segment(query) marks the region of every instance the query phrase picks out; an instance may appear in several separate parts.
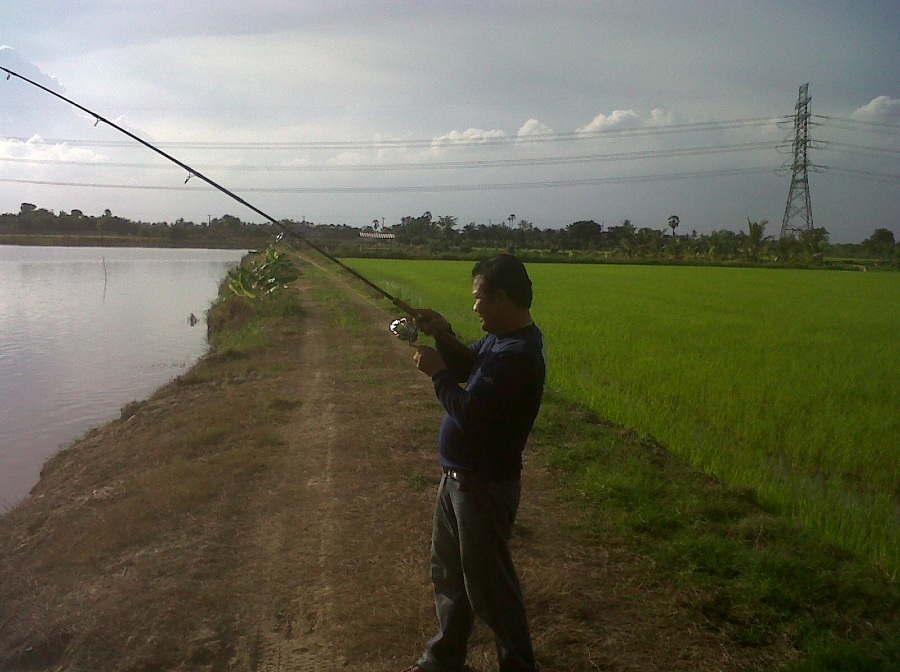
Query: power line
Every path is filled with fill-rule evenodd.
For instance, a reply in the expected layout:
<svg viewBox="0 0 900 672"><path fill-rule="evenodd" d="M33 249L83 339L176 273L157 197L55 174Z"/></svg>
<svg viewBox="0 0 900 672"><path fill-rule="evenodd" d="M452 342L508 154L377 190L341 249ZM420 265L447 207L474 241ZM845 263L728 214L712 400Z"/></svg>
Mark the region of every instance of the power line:
<svg viewBox="0 0 900 672"><path fill-rule="evenodd" d="M824 120L826 126L833 126L850 130L866 130L871 132L887 134L891 135L900 134L900 125L877 122L870 122L854 119L828 116L824 115L811 115L812 118Z"/></svg>
<svg viewBox="0 0 900 672"><path fill-rule="evenodd" d="M843 150L843 153L856 154L862 154L860 155L870 154L892 156L900 157L900 149L887 148L866 146L825 140L815 140L811 142L822 143L822 147L816 147L817 150L829 150L835 148Z"/></svg>
<svg viewBox="0 0 900 672"><path fill-rule="evenodd" d="M634 137L725 130L766 126L791 119L788 117L761 117L722 121L697 122L647 128L621 129L608 129L509 136L504 135L462 138L449 138L445 136L427 139L351 141L260 141L235 142L191 141L162 141L155 143L158 147L188 149L229 150L281 150L391 149L434 147L444 148L463 147L478 147L500 145L585 141L624 137ZM43 139L46 144L76 144L80 146L115 147L134 146L127 141L91 139L55 139ZM7 139L28 143L32 138L15 137Z"/></svg>
<svg viewBox="0 0 900 672"><path fill-rule="evenodd" d="M383 187L256 187L240 188L241 192L252 193L329 194L425 192L445 193L450 192L483 191L592 186L609 184L651 182L685 179L697 179L765 173L773 173L773 167L755 167L635 176L626 176L590 179L461 185L422 185ZM206 192L212 189L204 187L124 184L109 184L0 178L0 182L6 183L87 188L100 188L134 190Z"/></svg>
<svg viewBox="0 0 900 672"><path fill-rule="evenodd" d="M198 169L211 170L256 172L340 172L363 171L407 171L461 169L495 167L524 167L650 159L658 159L775 149L782 145L778 142L753 142L672 149L571 156L441 162L409 162L377 164L301 165L279 166L257 165L199 165ZM69 160L0 157L0 162L19 163L38 165L64 165L84 167L157 168L166 164L94 161L88 162Z"/></svg>
<svg viewBox="0 0 900 672"><path fill-rule="evenodd" d="M823 174L834 173L867 179L888 184L900 182L900 174L878 173L876 172L830 166L822 166Z"/></svg>

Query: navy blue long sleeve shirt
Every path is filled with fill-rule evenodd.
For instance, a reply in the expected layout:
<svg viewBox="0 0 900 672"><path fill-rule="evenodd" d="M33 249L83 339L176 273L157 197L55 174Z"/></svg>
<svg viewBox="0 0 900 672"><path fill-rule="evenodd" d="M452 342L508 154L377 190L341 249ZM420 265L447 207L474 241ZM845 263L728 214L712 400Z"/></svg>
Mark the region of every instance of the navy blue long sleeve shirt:
<svg viewBox="0 0 900 672"><path fill-rule="evenodd" d="M546 374L542 332L532 324L513 332L500 335L490 334L470 346L477 356L473 365L437 341L437 348L448 366L431 377L436 394L446 412L439 433L440 460L443 466L467 471L478 477L490 480L517 480L521 475L522 453L540 407Z"/></svg>

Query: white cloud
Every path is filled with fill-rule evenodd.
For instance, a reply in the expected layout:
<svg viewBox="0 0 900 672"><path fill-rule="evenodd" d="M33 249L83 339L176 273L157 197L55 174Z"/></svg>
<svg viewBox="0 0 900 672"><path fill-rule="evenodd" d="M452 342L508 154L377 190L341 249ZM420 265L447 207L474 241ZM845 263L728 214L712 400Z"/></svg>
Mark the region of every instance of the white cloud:
<svg viewBox="0 0 900 672"><path fill-rule="evenodd" d="M576 130L580 133L586 133L615 128L633 128L642 126L640 118L636 112L632 110L617 110L612 111L611 115L599 114L587 125Z"/></svg>
<svg viewBox="0 0 900 672"><path fill-rule="evenodd" d="M900 120L900 99L892 99L887 96L883 95L875 98L866 105L854 110L851 114L851 118L857 120L878 123L890 123L897 124Z"/></svg>
<svg viewBox="0 0 900 672"><path fill-rule="evenodd" d="M359 152L345 151L338 154L330 158L325 161L326 164L339 166L354 165L358 165L367 163L367 156ZM307 160L304 165L310 165ZM296 166L296 163L291 164Z"/></svg>
<svg viewBox="0 0 900 672"><path fill-rule="evenodd" d="M669 111L660 108L656 108L651 111L649 123L653 126L668 126L674 124L674 115Z"/></svg>
<svg viewBox="0 0 900 672"><path fill-rule="evenodd" d="M482 143L495 138L501 138L505 137L505 133L501 130L487 130L472 128L462 131L454 130L444 135L433 138L432 145L437 146L459 144L473 144Z"/></svg>
<svg viewBox="0 0 900 672"><path fill-rule="evenodd" d="M47 144L40 136L36 135L24 142L19 140L0 138L0 158L5 159L23 161L60 161L82 163L96 163L101 162L106 158L102 155L81 147L71 147L68 143L56 144Z"/></svg>
<svg viewBox="0 0 900 672"><path fill-rule="evenodd" d="M516 136L521 137L536 135L543 135L552 134L553 130L549 127L536 119L530 118L518 131Z"/></svg>

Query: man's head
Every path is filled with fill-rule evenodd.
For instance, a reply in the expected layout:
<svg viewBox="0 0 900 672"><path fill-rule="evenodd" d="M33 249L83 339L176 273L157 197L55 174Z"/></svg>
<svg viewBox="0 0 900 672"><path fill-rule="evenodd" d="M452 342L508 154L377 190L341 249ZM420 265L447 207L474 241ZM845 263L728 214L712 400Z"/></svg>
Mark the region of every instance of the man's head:
<svg viewBox="0 0 900 672"><path fill-rule="evenodd" d="M530 308L532 301L532 284L523 263L512 255L503 254L478 263L472 271L475 302L473 309L482 318L482 328L489 333L506 333L531 324Z"/></svg>

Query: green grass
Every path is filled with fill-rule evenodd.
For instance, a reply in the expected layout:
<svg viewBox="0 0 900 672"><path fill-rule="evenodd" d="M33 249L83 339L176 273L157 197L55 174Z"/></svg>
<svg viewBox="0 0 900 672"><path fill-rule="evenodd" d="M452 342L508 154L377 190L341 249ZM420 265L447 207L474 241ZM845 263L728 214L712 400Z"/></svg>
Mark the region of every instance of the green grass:
<svg viewBox="0 0 900 672"><path fill-rule="evenodd" d="M595 413L552 392L547 393L533 436L532 447L560 471L565 494L587 513L572 532L589 544L598 543L606 547L623 547L652 566L654 578L681 589L680 601L697 626L724 633L737 645L769 649L772 664L763 666L766 671L805 672L828 670L887 672L897 669L900 652L896 616L900 603L897 587L869 564L834 545L825 543L816 532L760 503L752 489L726 485L689 467L652 440L602 420Z"/></svg>
<svg viewBox="0 0 900 672"><path fill-rule="evenodd" d="M900 569L900 538L897 521L900 454L900 366L900 276L895 274L827 273L793 270L639 266L585 266L533 264L529 268L535 287L534 316L548 339L550 388L565 398L654 439L695 466L734 485L752 488L762 499L894 574ZM470 262L358 260L349 263L371 280L413 304L433 306L448 316L457 332L472 338L479 336L469 294Z"/></svg>

